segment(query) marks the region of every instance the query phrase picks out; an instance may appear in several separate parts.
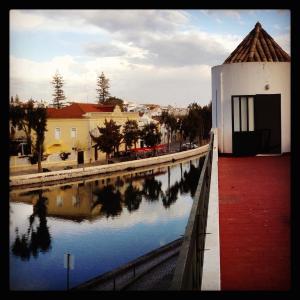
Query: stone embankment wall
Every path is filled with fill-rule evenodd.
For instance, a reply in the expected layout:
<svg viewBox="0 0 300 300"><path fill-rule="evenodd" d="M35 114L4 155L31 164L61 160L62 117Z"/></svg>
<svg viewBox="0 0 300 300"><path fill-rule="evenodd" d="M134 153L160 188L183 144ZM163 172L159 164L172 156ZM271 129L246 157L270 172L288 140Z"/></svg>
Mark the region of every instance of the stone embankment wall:
<svg viewBox="0 0 300 300"><path fill-rule="evenodd" d="M155 165L171 161L175 162L177 160L198 155L207 152L209 148L208 144L201 147L194 149L171 154L164 155L155 157L112 164L108 164L99 166L86 167L74 169L56 171L34 174L30 174L15 176L10 176L10 187L23 186L34 184L38 183L42 185L46 184L49 182L54 181L71 180L74 178L82 177L86 177L98 174L103 174L115 172L120 171L124 171L133 170L140 167Z"/></svg>

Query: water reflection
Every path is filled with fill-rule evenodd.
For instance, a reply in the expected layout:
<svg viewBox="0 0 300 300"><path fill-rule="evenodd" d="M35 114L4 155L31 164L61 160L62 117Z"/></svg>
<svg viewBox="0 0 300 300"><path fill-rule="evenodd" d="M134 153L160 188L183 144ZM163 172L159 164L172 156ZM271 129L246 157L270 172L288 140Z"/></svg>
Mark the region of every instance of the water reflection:
<svg viewBox="0 0 300 300"><path fill-rule="evenodd" d="M29 260L32 256L37 258L39 252L48 252L51 248L51 237L47 223L47 198L42 196L42 190L39 190L33 194L38 194L38 199L36 203L33 207L33 213L29 217L29 222L27 232L20 234L18 227L15 228L16 233L16 237L12 246L12 252L15 256L19 256L23 260ZM38 219L38 224L35 228L36 219Z"/></svg>
<svg viewBox="0 0 300 300"><path fill-rule="evenodd" d="M33 213L30 215L28 227L26 233L20 233L19 228L15 228L16 235L15 240L12 246L12 252L15 256L19 256L23 260L29 260L31 256L37 257L39 252L49 251L51 248L51 237L47 223L47 216L71 220L79 223L85 220L91 221L104 217L108 219L118 218L123 212L125 207L129 213L132 214L138 211L143 200L149 203L158 203L161 201L162 207L169 209L177 200L183 194L189 194L194 197L202 167L205 158L201 158L184 165L186 166L184 172L182 164L160 168L148 171L134 173L127 175L71 184L48 188L43 190L35 190L27 192L11 192L11 201L22 202L33 204ZM171 183L171 176L174 181Z"/></svg>
<svg viewBox="0 0 300 300"><path fill-rule="evenodd" d="M162 191L161 189L162 183L161 181L156 180L154 176L150 178L146 178L144 181L143 195L144 195L146 200L149 201L155 201L159 200L159 196L161 195Z"/></svg>
<svg viewBox="0 0 300 300"><path fill-rule="evenodd" d="M31 289L44 290L60 290L66 288L63 261L64 253L69 252L74 255L76 263L75 269L71 271L71 287L125 264L138 257L179 237L183 234L190 211L197 186L204 158L198 158L171 164L165 164L153 169L143 168L132 173L128 172L119 173L113 176L100 176L92 179L53 186L47 186L47 189L26 189L21 190L13 189L10 193L10 248L10 283L13 290Z"/></svg>
<svg viewBox="0 0 300 300"><path fill-rule="evenodd" d="M139 189L139 188L133 186L132 182L131 181L127 188L124 195L124 203L130 213L138 209L142 200L142 193Z"/></svg>
<svg viewBox="0 0 300 300"><path fill-rule="evenodd" d="M120 191L115 189L118 189L118 186L107 185L100 189L97 189L93 192L97 197L96 201L92 204L92 209L99 204L101 205L101 215L107 216L105 217L107 218L112 217L112 218L121 214L122 210L121 201L121 195Z"/></svg>
<svg viewBox="0 0 300 300"><path fill-rule="evenodd" d="M182 193L186 193L190 192L192 197L194 197L197 187L201 171L202 166L204 162L203 160L200 160L199 163L201 166L195 167L191 162L190 164L190 168L189 172L184 172L182 180L181 179L180 189Z"/></svg>

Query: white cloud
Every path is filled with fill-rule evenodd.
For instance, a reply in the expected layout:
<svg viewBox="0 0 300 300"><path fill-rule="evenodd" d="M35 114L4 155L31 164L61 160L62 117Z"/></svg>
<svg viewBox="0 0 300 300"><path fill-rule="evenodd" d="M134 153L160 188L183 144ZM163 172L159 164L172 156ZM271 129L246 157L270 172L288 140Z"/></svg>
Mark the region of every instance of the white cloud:
<svg viewBox="0 0 300 300"><path fill-rule="evenodd" d="M160 104L178 103L185 105L200 98L204 105L211 99L210 67L224 63L223 62L245 37L233 34L224 34L210 33L202 30L190 21L191 16L189 12L177 10L14 10L10 11L12 34L16 31L32 32L47 35L47 31L81 33L87 33L88 38L74 42L74 35L64 35L66 49L72 49L73 45L82 56L73 56L71 50L67 50L68 55L55 56L45 61L40 61L10 56L10 87L11 95L17 94L22 98L27 99L31 97L51 101L52 95L51 79L57 68L65 80L65 94L69 100L90 101L96 100L96 79L98 74L104 72L111 82L111 94L118 97L143 103L152 102ZM225 24L225 19L231 18L237 26L244 23L245 12L251 16L257 11L221 10L205 10L201 13L214 17L217 23ZM283 34L273 38L289 53L290 46L289 35Z"/></svg>
<svg viewBox="0 0 300 300"><path fill-rule="evenodd" d="M201 65L177 67L165 67L128 63L127 60L119 57L105 57L92 59L88 60L83 63L79 63L76 58L70 56L56 57L50 61L44 62L36 62L24 59L17 58L12 56L10 64L11 95L18 94L21 99L28 99L32 97L35 99L42 99L51 103L52 93L51 79L57 68L65 81L64 89L68 100L86 101L87 100L91 102L96 100L96 77L103 71L110 80L111 84L111 94L124 99L131 99L140 102L152 102L160 104L176 103L184 106L197 99L202 95L202 101L207 102L210 100L210 88L206 89L210 84L210 65Z"/></svg>
<svg viewBox="0 0 300 300"><path fill-rule="evenodd" d="M275 36L274 39L282 48L284 50L289 54L291 53L290 44L290 34L283 34L281 35Z"/></svg>
<svg viewBox="0 0 300 300"><path fill-rule="evenodd" d="M85 20L81 15L81 11L73 10L68 10L68 14L65 14L63 10L10 10L10 30L17 31L44 31L67 32L76 32L93 33L97 33L104 32L100 28L91 24L87 24Z"/></svg>
<svg viewBox="0 0 300 300"><path fill-rule="evenodd" d="M11 29L19 31L30 30L45 30L69 32L70 31L93 33L102 32L105 30L109 32L140 31L167 32L172 31L179 26L188 22L187 14L184 12L173 10L11 10L11 16L10 21Z"/></svg>

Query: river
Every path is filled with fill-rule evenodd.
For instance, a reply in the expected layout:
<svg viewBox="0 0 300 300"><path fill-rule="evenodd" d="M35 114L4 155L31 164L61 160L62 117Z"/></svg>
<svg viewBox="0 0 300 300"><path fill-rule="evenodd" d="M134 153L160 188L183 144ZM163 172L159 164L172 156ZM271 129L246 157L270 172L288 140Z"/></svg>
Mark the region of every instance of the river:
<svg viewBox="0 0 300 300"><path fill-rule="evenodd" d="M18 189L10 191L10 290L65 290L67 286L67 270L64 265L64 257L66 253L70 253L73 261L73 267L69 273L69 283L72 287L99 275L114 269L148 252L166 244L182 236L184 233L204 160L204 156L164 165L146 170L137 170L132 173L118 174L107 177L101 176L88 180L29 189Z"/></svg>

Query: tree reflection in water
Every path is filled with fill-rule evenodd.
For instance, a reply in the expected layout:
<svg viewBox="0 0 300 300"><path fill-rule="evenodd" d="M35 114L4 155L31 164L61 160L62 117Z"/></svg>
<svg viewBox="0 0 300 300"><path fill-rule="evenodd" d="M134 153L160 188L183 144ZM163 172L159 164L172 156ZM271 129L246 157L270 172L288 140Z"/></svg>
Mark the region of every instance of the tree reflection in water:
<svg viewBox="0 0 300 300"><path fill-rule="evenodd" d="M93 193L97 196L97 199L94 203L92 208L94 208L96 205L101 204L101 210L100 214L102 214L106 216L106 218L112 217L112 218L121 214L122 210L121 201L121 194L119 191L115 191L113 186L111 185L107 185L100 189L96 189Z"/></svg>
<svg viewBox="0 0 300 300"><path fill-rule="evenodd" d="M152 177L150 178L146 178L144 181L143 195L144 195L146 200L151 201L157 201L162 192L161 187L162 183L159 181L154 178L156 177Z"/></svg>
<svg viewBox="0 0 300 300"><path fill-rule="evenodd" d="M182 174L182 165L180 165L181 169L181 178L180 182L176 181L171 187L170 184L170 169L168 166L168 188L164 194L163 192L162 202L164 207L166 208L170 207L173 203L175 203L178 197L179 190L181 194L188 193L190 192L192 198L193 197L194 197L198 184L199 179L204 161L204 159L200 157L199 162L197 167L195 167L191 160L190 163L190 168L189 172L185 171L183 175Z"/></svg>
<svg viewBox="0 0 300 300"><path fill-rule="evenodd" d="M180 184L176 181L174 185L173 185L165 191L167 192L163 194L162 198L162 202L164 207L167 208L171 206L171 204L175 203L178 197L178 193L180 189Z"/></svg>
<svg viewBox="0 0 300 300"><path fill-rule="evenodd" d="M125 198L124 203L128 210L130 212L134 211L138 209L142 200L142 192L137 188L132 185L132 183L130 183L126 189L125 191L124 198Z"/></svg>
<svg viewBox="0 0 300 300"><path fill-rule="evenodd" d="M42 190L39 190L37 203L33 206L33 212L29 218L29 226L26 234L20 235L17 227L16 230L16 238L12 246L12 253L17 256L18 256L23 260L29 260L32 256L37 258L39 252L48 252L51 248L51 237L47 223L47 198L42 196ZM39 224L35 230L34 223L37 216L39 219Z"/></svg>

